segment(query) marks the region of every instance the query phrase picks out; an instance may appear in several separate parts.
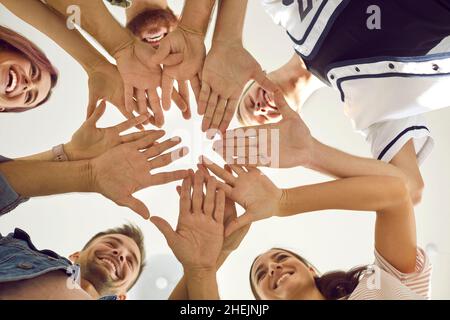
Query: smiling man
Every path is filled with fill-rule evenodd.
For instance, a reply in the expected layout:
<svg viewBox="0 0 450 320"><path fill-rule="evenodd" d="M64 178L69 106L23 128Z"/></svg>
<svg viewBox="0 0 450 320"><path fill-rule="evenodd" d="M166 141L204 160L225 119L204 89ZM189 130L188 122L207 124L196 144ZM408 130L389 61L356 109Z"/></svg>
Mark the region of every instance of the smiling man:
<svg viewBox="0 0 450 320"><path fill-rule="evenodd" d="M110 300L126 300L126 293L131 289L138 279L145 265L144 236L138 227L131 225L123 225L123 226L98 233L88 241L81 251L74 253L69 257L70 261L49 250L37 250L27 233L19 229L5 237L0 236L0 254L2 258L0 264L0 299L15 300L34 300L38 299L65 300L95 299Z"/></svg>
<svg viewBox="0 0 450 320"><path fill-rule="evenodd" d="M127 28L131 30L137 37L143 41L150 43L154 48L158 48L161 40L177 26L178 22L178 18L168 6L167 0L134 0L131 5L126 11L127 21Z"/></svg>

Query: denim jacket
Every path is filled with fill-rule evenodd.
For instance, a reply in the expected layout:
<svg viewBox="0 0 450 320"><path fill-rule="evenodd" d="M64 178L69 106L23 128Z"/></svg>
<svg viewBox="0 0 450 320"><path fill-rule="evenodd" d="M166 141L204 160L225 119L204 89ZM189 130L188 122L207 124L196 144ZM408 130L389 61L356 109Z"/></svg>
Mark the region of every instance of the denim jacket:
<svg viewBox="0 0 450 320"><path fill-rule="evenodd" d="M10 186L6 178L0 173L0 216L1 216L15 209L19 205L24 202L28 200L28 198L25 198L16 193L14 189ZM11 160L5 157L0 156L0 164Z"/></svg>
<svg viewBox="0 0 450 320"><path fill-rule="evenodd" d="M0 233L0 283L12 282L17 281L35 278L50 272L59 270L71 278L74 283L80 284L80 268L78 264L73 264L67 259L50 250L38 250L32 243L29 235L23 230L16 228L14 232L9 234L4 238ZM117 296L106 296L99 299L102 300L117 300Z"/></svg>

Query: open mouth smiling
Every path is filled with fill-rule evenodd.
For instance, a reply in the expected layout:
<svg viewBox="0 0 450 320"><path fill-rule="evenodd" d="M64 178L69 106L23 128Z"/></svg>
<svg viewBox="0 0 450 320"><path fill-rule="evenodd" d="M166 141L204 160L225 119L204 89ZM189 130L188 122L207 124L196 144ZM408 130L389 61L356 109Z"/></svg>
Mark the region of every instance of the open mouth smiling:
<svg viewBox="0 0 450 320"><path fill-rule="evenodd" d="M119 271L119 267L117 263L117 262L112 259L106 258L100 258L100 259L104 264L108 266L108 270L109 268L118 280L120 278Z"/></svg>
<svg viewBox="0 0 450 320"><path fill-rule="evenodd" d="M18 82L18 74L11 68L9 72L8 79L8 84L6 87L5 91L7 94L11 93L16 89Z"/></svg>

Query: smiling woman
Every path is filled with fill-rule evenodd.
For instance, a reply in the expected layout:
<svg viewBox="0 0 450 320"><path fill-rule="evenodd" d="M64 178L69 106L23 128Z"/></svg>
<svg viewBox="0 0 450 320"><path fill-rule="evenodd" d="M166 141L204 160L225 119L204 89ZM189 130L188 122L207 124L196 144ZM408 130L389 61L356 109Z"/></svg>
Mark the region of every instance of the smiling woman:
<svg viewBox="0 0 450 320"><path fill-rule="evenodd" d="M29 110L39 106L46 102L50 97L52 88L56 85L58 78L58 73L56 69L41 50L26 38L7 28L0 26L0 112L21 112Z"/></svg>

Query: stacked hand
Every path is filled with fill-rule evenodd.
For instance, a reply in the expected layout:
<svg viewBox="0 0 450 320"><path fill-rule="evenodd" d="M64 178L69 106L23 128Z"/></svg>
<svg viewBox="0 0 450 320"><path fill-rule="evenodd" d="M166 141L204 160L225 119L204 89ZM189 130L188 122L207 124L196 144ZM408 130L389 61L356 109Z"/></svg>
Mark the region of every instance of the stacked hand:
<svg viewBox="0 0 450 320"><path fill-rule="evenodd" d="M139 200L133 197L133 194L138 191L151 186L164 184L183 179L189 174L187 170L182 170L153 174L151 170L163 167L184 156L188 153L188 148L181 148L171 152L163 154L166 151L180 143L181 139L177 137L158 143L157 140L163 137L165 133L164 131L149 131L144 133L145 136L135 141L125 143L115 147L100 156L89 161L89 168L91 172L91 184L93 191L97 192L112 200L118 205L128 207L146 219L148 219L150 215L148 208Z"/></svg>
<svg viewBox="0 0 450 320"><path fill-rule="evenodd" d="M70 160L77 160L92 159L121 144L136 141L152 131L146 131L128 134L126 135L119 135L124 131L136 126L140 125L146 121L149 115L141 115L111 127L105 128L97 128L96 124L105 112L106 104L103 100L98 107L93 112L90 116L74 134L70 142L64 145L64 149Z"/></svg>
<svg viewBox="0 0 450 320"><path fill-rule="evenodd" d="M205 182L205 177L201 172L197 171L194 176L185 178L181 187L180 204L180 212L176 232L172 229L168 222L161 218L152 216L151 220L162 233L177 258L182 264L185 270L197 270L208 269L215 270L219 256L222 250L224 235L223 221L224 217L225 197L224 190L217 190L217 182L215 178L209 177ZM206 184L206 194L202 191Z"/></svg>
<svg viewBox="0 0 450 320"><path fill-rule="evenodd" d="M204 115L202 126L203 131L210 129L217 129L223 132L227 129L234 115L238 102L240 96L247 82L252 79L256 80L264 89L270 92L274 92L277 88L266 76L259 64L248 51L244 49L241 43L227 43L215 41L206 58L201 78L202 82L201 90L198 101L198 111L200 115Z"/></svg>
<svg viewBox="0 0 450 320"><path fill-rule="evenodd" d="M274 95L276 104L282 115L282 120L277 123L241 128L227 131L222 140L215 142L213 148L218 153L230 164L244 164L250 166L259 166L283 168L289 168L299 166L306 166L310 160L313 143L313 139L308 128L298 114L289 107L280 90L276 90Z"/></svg>
<svg viewBox="0 0 450 320"><path fill-rule="evenodd" d="M162 90L163 94L162 98L163 104L163 108L167 111L170 107L170 95L173 90L173 81L177 80L180 93L186 100L189 100L189 94L187 85L187 81L189 80L197 101L200 93L200 82L199 78L202 71L206 51L203 37L199 35L188 32L179 27L164 38L161 43L156 53L152 58L152 62L164 64L162 79ZM179 65L166 65L165 61L177 54L183 54L183 59ZM188 114L184 113L186 119ZM190 109L188 108L189 114L190 117Z"/></svg>
<svg viewBox="0 0 450 320"><path fill-rule="evenodd" d="M245 209L245 213L232 221L228 224L225 233L226 237L230 235L234 232L255 221L272 217L278 215L280 202L283 196L283 192L273 184L271 180L264 175L261 171L256 168L244 166L232 165L229 166L237 176L235 176L228 170L223 169L203 156L202 163L206 168L226 183L218 182L219 188L223 189L227 197L236 202Z"/></svg>

